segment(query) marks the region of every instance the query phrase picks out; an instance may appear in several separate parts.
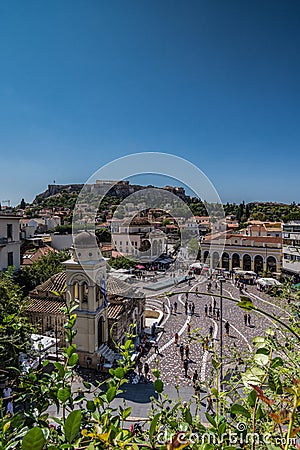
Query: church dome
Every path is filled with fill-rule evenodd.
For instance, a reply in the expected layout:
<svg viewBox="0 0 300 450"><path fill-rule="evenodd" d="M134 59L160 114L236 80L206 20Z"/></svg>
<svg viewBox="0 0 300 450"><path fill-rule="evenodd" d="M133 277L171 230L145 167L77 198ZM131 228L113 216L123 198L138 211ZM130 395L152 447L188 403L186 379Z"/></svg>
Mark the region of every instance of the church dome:
<svg viewBox="0 0 300 450"><path fill-rule="evenodd" d="M94 233L84 231L77 234L74 238L73 253L73 257L75 261L87 263L88 262L92 262L99 261L103 259L98 246L97 239Z"/></svg>
<svg viewBox="0 0 300 450"><path fill-rule="evenodd" d="M96 246L97 248L97 242L95 234L91 233L92 232L83 231L76 235L74 239L74 246L76 249L83 248L91 248Z"/></svg>

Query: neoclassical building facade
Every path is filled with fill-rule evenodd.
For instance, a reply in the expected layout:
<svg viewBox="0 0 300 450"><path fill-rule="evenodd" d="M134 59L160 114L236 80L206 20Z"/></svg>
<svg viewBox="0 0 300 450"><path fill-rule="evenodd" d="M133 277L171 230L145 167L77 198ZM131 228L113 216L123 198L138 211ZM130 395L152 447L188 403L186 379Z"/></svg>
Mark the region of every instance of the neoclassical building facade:
<svg viewBox="0 0 300 450"><path fill-rule="evenodd" d="M263 271L275 272L279 272L281 267L282 253L282 238L274 236L250 236L242 234L226 233L218 233L214 235L208 235L201 241L201 261L213 268L222 268L226 270L231 270L238 267L244 270L253 271L260 275Z"/></svg>

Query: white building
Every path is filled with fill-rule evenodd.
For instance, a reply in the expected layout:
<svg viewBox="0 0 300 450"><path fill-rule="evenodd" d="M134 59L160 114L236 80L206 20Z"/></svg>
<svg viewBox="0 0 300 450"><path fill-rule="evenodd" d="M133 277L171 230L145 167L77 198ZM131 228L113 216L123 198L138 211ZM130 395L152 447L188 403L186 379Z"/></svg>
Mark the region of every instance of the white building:
<svg viewBox="0 0 300 450"><path fill-rule="evenodd" d="M135 217L134 219L114 220L111 222L112 240L112 244L119 253L127 257L134 256L141 258L142 256L150 261L157 258L166 251L167 239L164 233L160 230L154 228L146 218Z"/></svg>
<svg viewBox="0 0 300 450"><path fill-rule="evenodd" d="M20 234L19 225L20 217L7 215L0 215L0 271L7 269L10 266L14 266L18 270L20 266Z"/></svg>
<svg viewBox="0 0 300 450"><path fill-rule="evenodd" d="M282 272L287 275L295 277L295 281L299 281L300 277L300 221L294 221L283 224L283 229L282 234L283 242L282 255L283 253L282 264Z"/></svg>

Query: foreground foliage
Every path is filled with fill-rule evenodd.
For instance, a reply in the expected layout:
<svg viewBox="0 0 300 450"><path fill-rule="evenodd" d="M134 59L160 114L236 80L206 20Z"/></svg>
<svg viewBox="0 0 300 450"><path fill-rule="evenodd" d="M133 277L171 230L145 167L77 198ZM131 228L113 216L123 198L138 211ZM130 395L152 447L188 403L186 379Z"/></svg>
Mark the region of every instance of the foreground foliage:
<svg viewBox="0 0 300 450"><path fill-rule="evenodd" d="M190 402L181 402L179 388L177 400L170 400L164 393L164 387L158 367L153 370L153 386L157 397L153 399L148 425L145 430L130 430L124 425L131 413L131 408L125 405L114 407L114 399L122 392L128 372L132 367L131 359L133 348L132 335L128 334L126 343L118 348L123 356L118 367L110 370L110 379L104 383L100 383L97 390L90 384L84 381L84 389L74 391L74 375L78 357L74 343L75 306L64 309L68 320L65 326L68 345L63 351L64 361L54 363L55 369L47 373L42 369L20 377L20 391L16 397L15 405L27 405L12 417L4 416L0 422L0 449L47 450L62 449L145 449L197 449L204 450L219 449L284 450L300 448L296 441L300 428L299 409L300 405L299 356L299 324L294 315L289 315L289 322L277 328L268 330L264 336L257 336L254 340L254 351L246 359L244 373L232 369L231 378L219 386L220 361L216 354L213 359L213 375L209 393L213 399L214 411L206 412L204 418L201 402L206 401L207 393L203 391L192 397ZM255 309L250 299L243 298L237 305L245 309ZM60 417L50 418L48 411L49 405L55 405ZM57 428L49 426L50 421L57 423ZM196 404L196 411L192 408L192 403ZM48 366L46 360L42 366Z"/></svg>

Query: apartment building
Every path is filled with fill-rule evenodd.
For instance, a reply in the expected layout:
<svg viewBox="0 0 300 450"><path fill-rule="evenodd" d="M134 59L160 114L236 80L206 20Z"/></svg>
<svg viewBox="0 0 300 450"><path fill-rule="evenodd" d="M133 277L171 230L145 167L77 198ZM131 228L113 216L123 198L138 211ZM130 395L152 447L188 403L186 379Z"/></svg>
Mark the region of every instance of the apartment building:
<svg viewBox="0 0 300 450"><path fill-rule="evenodd" d="M14 266L18 270L20 266L20 246L21 246L19 225L20 217L9 215L0 215L0 271L6 270L10 266Z"/></svg>

